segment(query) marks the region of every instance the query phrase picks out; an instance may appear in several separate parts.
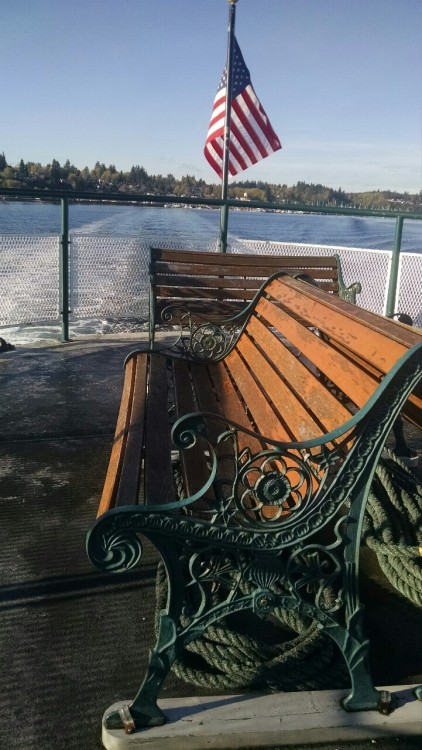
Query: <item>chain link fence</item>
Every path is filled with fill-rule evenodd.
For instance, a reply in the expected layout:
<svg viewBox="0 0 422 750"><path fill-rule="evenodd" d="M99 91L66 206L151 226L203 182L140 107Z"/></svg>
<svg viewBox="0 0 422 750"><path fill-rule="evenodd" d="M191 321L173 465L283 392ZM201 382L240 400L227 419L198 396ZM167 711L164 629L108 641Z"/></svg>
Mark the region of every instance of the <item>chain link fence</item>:
<svg viewBox="0 0 422 750"><path fill-rule="evenodd" d="M326 246L295 243L263 242L244 240L237 240L230 249L231 252L277 255L329 255L336 254L340 257L341 267L345 285L349 286L356 281L360 281L362 285L362 292L357 298L357 305L382 315L386 312L387 295L391 266L392 252L388 251L337 246ZM422 287L422 254L417 253L401 252L400 257L396 299L396 312L406 313L412 317L415 326L422 328L422 299L420 291Z"/></svg>
<svg viewBox="0 0 422 750"><path fill-rule="evenodd" d="M57 322L59 315L59 238L55 236L30 236L0 235L0 326L11 326L19 324L28 324Z"/></svg>
<svg viewBox="0 0 422 750"><path fill-rule="evenodd" d="M148 267L149 243L136 237L73 235L70 242L69 265L71 322L91 321L99 332L109 331L134 330L145 325L148 319ZM4 235L0 237L0 326L31 325L58 322L60 313L59 292L59 237L40 237ZM238 239L231 242L228 252L239 253L305 255L339 255L346 287L358 280L362 285L362 292L357 299L358 305L381 314L385 311L391 263L391 251L264 241L254 241ZM420 290L422 286L422 254L402 252L399 270L396 310L410 314L416 326L422 327L422 311L420 305ZM186 248L186 243L177 243L168 238L154 240L154 245L169 248ZM197 250L217 251L214 244L192 243ZM83 326L79 325L78 332L84 333Z"/></svg>
<svg viewBox="0 0 422 750"><path fill-rule="evenodd" d="M357 298L357 305L384 315L391 259L391 252L338 246L326 246L295 243L271 242L254 242L246 240L241 240L232 245L231 251L235 253L251 253L273 255L301 255L324 256L337 254L340 258L341 269L345 286L349 286L354 282L360 281L362 285L362 292Z"/></svg>
<svg viewBox="0 0 422 750"><path fill-rule="evenodd" d="M71 320L80 320L86 318L133 318L146 321L148 317L148 262L149 248L147 244L136 238L86 235L72 235L69 254L70 262L70 300Z"/></svg>

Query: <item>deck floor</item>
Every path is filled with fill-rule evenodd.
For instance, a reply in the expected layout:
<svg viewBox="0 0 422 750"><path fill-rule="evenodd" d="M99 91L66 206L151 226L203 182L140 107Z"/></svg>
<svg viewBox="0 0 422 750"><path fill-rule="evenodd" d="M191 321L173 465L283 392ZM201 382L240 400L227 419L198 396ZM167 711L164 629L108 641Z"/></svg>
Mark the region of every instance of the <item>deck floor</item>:
<svg viewBox="0 0 422 750"><path fill-rule="evenodd" d="M0 747L9 750L96 750L101 747L101 720L104 710L116 701L134 695L142 676L152 638L155 603L155 554L147 548L142 565L124 576L104 575L94 569L85 554L85 535L95 517L110 452L122 386L124 356L138 344L134 335L77 340L68 344L21 347L0 355L1 399L0 464L0 658ZM420 642L421 614L399 596L366 582L363 586L363 597L368 600L367 629L373 644L374 677L377 684L411 684L422 681L422 656ZM204 689L185 684L170 675L162 697L204 695Z"/></svg>

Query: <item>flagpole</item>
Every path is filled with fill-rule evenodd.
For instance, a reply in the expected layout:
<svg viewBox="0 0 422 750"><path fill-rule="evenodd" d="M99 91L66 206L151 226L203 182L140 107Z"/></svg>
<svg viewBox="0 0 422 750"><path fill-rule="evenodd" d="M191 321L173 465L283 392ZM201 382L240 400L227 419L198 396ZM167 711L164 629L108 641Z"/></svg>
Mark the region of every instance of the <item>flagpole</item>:
<svg viewBox="0 0 422 750"><path fill-rule="evenodd" d="M227 63L226 67L227 71L224 136L223 153L222 184L222 200L226 201L228 196L229 158L230 154L230 132L231 112L232 90L232 74L233 60L234 38L236 4L239 0L228 0L229 6L228 42L227 55ZM220 215L220 224L219 251L225 254L227 247L228 221L228 207L225 203L221 208Z"/></svg>

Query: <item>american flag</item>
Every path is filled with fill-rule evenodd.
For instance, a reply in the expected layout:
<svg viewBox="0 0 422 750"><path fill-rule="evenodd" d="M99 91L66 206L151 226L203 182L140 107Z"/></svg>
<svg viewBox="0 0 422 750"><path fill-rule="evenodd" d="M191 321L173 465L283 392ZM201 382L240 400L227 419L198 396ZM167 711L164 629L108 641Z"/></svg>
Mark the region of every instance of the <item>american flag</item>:
<svg viewBox="0 0 422 750"><path fill-rule="evenodd" d="M251 81L249 70L246 66L238 44L234 37L232 76L232 95L231 108L229 173L233 176L242 171L281 148L281 144L271 125L267 116L255 93ZM227 70L226 65L221 79L215 99L204 151L205 156L209 163L222 179L223 168L224 133L226 102Z"/></svg>

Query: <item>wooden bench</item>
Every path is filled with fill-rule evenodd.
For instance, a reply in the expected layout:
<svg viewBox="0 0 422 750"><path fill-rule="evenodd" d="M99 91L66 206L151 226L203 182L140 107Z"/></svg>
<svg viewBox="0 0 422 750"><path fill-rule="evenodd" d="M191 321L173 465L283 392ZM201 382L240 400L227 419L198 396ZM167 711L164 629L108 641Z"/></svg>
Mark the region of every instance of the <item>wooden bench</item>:
<svg viewBox="0 0 422 750"><path fill-rule="evenodd" d="M384 443L400 411L415 424L421 426L422 398L416 388L422 377L422 332L366 311L286 275L271 277L250 306L242 331L231 340L230 325L236 329L236 319L225 323L197 323L186 356L163 351L133 352L126 361L123 392L112 453L96 523L88 534L87 549L91 561L103 571L126 571L140 559L142 534L154 543L164 562L168 580L167 604L159 615L158 635L144 682L130 707L109 714L106 726L132 730L163 723L166 719L157 705L158 692L170 668L187 644L201 636L208 626L233 612L251 610L264 618L280 606L312 618L338 644L349 670L352 690L342 703L347 710L378 709L387 714L391 709L390 696L374 688L368 665L368 641L364 638L358 588L360 534L367 495Z"/></svg>
<svg viewBox="0 0 422 750"><path fill-rule="evenodd" d="M180 325L188 329L191 323L200 320L231 315L242 310L253 298L265 280L274 273L282 271L292 276L301 275L313 280L320 288L352 303L356 303L356 295L361 292L361 284L357 281L347 288L343 281L339 256L305 256L237 254L224 254L208 252L167 249L152 247L150 251L149 273L150 277L150 324L151 342L153 342L156 325L160 326L164 323Z"/></svg>

